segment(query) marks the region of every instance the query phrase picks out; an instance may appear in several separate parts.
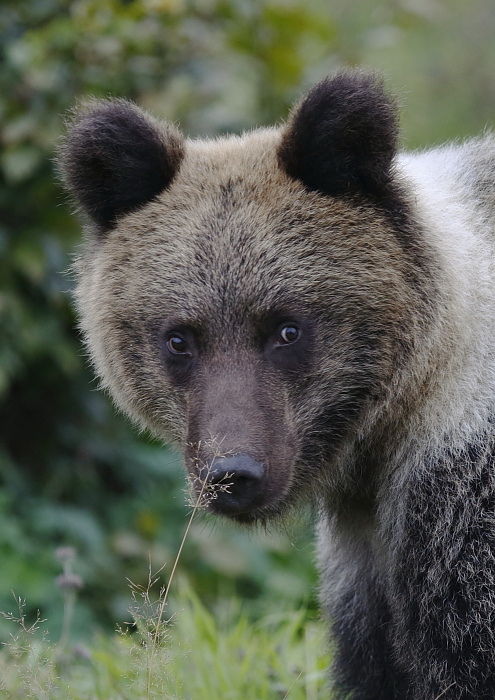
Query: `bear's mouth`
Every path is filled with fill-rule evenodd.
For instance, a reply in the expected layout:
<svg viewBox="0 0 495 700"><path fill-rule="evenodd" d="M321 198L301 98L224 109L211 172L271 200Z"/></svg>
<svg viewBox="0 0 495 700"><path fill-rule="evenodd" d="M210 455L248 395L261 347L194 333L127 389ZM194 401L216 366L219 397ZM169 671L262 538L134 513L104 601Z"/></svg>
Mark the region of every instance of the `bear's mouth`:
<svg viewBox="0 0 495 700"><path fill-rule="evenodd" d="M239 525L249 527L259 525L265 525L281 516L281 511L278 504L265 502L257 508L246 510L237 510L236 512L224 507L217 502L208 504L207 511L216 517L225 518Z"/></svg>

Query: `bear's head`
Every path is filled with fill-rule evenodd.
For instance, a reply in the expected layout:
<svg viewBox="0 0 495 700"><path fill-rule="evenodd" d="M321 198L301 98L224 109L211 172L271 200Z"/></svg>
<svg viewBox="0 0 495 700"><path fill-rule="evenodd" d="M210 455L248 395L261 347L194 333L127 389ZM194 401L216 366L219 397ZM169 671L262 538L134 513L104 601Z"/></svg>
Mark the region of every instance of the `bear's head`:
<svg viewBox="0 0 495 700"><path fill-rule="evenodd" d="M181 448L192 482L217 489L209 509L244 522L266 519L281 512L300 495L333 495L358 488L364 467L349 468L351 454L367 455L366 469L373 470L379 457L367 454L368 436L377 435L391 416L391 394L398 395L418 329L427 319L425 298L429 274L410 209L394 169L397 133L394 105L374 75L345 71L320 83L297 105L284 126L216 140L187 140L173 127L156 121L134 105L123 100L91 102L73 115L59 160L63 179L86 222L86 248L77 263L77 304L86 343L100 378L119 406L136 421Z"/></svg>

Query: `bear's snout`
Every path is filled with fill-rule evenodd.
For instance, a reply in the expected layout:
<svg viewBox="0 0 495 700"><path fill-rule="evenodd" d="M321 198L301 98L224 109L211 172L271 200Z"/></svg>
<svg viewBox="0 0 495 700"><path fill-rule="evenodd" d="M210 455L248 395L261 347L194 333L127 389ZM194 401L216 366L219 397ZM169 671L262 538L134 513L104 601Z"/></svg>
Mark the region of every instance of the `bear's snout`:
<svg viewBox="0 0 495 700"><path fill-rule="evenodd" d="M247 454L239 454L234 456L218 457L214 458L210 464L206 478L208 490L215 495L211 502L211 509L218 513L232 516L251 512L259 507L263 500L265 473L265 466Z"/></svg>

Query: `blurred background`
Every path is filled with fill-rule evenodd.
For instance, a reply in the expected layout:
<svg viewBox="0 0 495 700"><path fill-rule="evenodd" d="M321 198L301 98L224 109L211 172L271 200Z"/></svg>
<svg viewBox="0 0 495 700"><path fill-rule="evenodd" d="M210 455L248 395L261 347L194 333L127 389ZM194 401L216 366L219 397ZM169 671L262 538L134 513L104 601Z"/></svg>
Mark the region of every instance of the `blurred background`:
<svg viewBox="0 0 495 700"><path fill-rule="evenodd" d="M493 0L255 0L1 0L0 17L0 611L12 609L12 592L27 600L28 611L39 609L56 635L62 613L60 594L53 582L61 568L54 555L56 547L71 545L78 551L74 569L85 581L76 608L75 630L83 636L98 627L110 629L128 617L128 580L146 585L150 558L154 569L172 566L187 520L180 460L175 453L137 434L99 391L82 351L70 298L70 259L79 242L79 230L56 179L52 159L63 125L63 115L78 99L85 96L126 96L161 117L177 122L188 136L234 132L284 119L291 103L314 82L343 65L368 65L382 70L403 108L403 146L415 148L475 134L495 123L495 13ZM311 518L303 513L282 531L252 533L201 518L195 521L179 564L180 572L213 610L234 594L241 597L248 615L301 604L316 608ZM7 633L0 620L0 639Z"/></svg>

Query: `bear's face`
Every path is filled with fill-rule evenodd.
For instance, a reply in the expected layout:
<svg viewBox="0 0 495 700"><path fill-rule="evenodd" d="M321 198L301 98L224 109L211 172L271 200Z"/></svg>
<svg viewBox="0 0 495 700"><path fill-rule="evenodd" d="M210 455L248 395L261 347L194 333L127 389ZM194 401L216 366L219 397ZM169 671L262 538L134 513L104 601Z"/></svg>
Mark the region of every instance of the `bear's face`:
<svg viewBox="0 0 495 700"><path fill-rule="evenodd" d="M159 126L133 106L122 102L98 103L74 120L62 158L66 181L92 223L87 249L79 262L77 297L81 324L98 373L118 404L141 424L180 447L193 483L201 489L205 481L218 491L209 508L244 522L268 519L317 484L334 490L348 487L356 475L341 472L339 457L365 428L370 415L384 412L397 369L411 345L412 328L418 323L416 280L421 271L421 260L406 248L397 195L390 184L392 126L381 127L382 142L369 126L372 119L361 92L382 93L359 73L360 91L348 75L348 88L359 93L359 103L368 115L366 139L354 123L355 141L338 140L345 153L331 150L329 167L312 138L319 133L315 110L332 122L320 103L308 109L309 96L285 127L209 142L184 141L172 128Z"/></svg>

